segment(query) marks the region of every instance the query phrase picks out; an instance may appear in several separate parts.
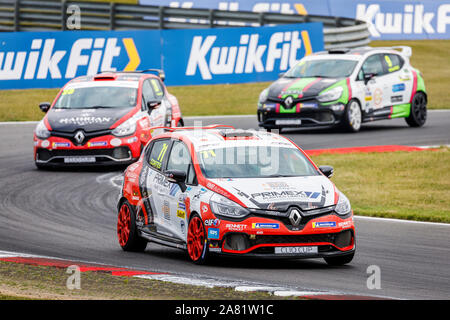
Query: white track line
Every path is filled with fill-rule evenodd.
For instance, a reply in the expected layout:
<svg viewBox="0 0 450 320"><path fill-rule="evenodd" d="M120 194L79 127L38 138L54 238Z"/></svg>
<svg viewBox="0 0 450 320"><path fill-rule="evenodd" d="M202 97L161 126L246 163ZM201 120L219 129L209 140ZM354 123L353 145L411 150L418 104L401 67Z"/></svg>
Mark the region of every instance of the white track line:
<svg viewBox="0 0 450 320"><path fill-rule="evenodd" d="M408 220L391 218L373 217L368 216L364 216L354 215L355 219L366 220L373 220L386 222L395 223L403 223L418 224L422 224L432 226L441 226L450 227L450 223L430 222L422 221Z"/></svg>

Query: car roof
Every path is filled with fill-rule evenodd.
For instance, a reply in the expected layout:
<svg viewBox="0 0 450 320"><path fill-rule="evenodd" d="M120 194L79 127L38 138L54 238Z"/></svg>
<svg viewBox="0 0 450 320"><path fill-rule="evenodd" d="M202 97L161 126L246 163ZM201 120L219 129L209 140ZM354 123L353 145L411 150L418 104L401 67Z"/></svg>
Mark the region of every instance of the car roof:
<svg viewBox="0 0 450 320"><path fill-rule="evenodd" d="M182 140L186 139L190 141L196 151L200 151L209 149L236 146L271 146L275 147L280 146L295 148L297 148L290 140L280 135L267 132L263 130L258 131L254 130L231 129L229 128L219 129L192 129L184 130L181 128L177 128L179 129L169 134L170 137Z"/></svg>
<svg viewBox="0 0 450 320"><path fill-rule="evenodd" d="M153 78L163 80L165 76L163 71L158 69L150 69L142 71L107 71L99 73L95 75L80 76L71 80L70 83L79 82L84 82L107 81L134 81L138 82L144 78ZM156 72L158 75L147 73L145 72Z"/></svg>

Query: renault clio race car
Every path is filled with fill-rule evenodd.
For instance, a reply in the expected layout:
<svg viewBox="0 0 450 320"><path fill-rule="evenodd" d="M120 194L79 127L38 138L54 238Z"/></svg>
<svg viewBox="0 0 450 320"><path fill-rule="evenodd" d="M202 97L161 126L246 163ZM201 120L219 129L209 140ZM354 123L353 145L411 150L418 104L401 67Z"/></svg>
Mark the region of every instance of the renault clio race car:
<svg viewBox="0 0 450 320"><path fill-rule="evenodd" d="M183 121L177 99L169 93L163 83L164 74L161 70L152 69L140 72L110 72L98 74L94 76L82 76L69 81L58 93L53 103L40 103L40 109L46 114L36 127L34 134L34 157L37 168L66 165L115 165L130 164L138 159L143 148L153 135L157 134L160 130L152 131L151 126L183 126ZM157 76L145 72L157 72Z"/></svg>
<svg viewBox="0 0 450 320"><path fill-rule="evenodd" d="M410 65L411 48L410 47L375 48L367 47L352 49L331 50L306 56L260 94L257 111L259 126L268 129L281 129L287 127L341 126L351 132L359 132L362 122L403 117L410 127L419 127L424 125L427 115L427 95L422 74Z"/></svg>
<svg viewBox="0 0 450 320"><path fill-rule="evenodd" d="M333 168L329 166L317 167L301 149L285 137L273 133L238 130L221 126L212 126L199 130L188 128L175 128L152 139L137 162L129 166L124 174L124 181L117 206L118 212L117 233L120 246L126 251L145 251L148 241L186 250L193 263L203 264L211 254L253 257L294 258L324 258L328 264L339 265L350 263L355 253L355 229L352 209L348 199L329 179L333 173Z"/></svg>

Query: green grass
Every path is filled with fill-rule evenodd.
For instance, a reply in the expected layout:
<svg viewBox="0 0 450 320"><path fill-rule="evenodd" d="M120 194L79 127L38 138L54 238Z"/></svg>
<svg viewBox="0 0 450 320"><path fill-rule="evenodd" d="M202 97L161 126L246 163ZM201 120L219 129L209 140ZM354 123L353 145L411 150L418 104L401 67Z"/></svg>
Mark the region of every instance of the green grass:
<svg viewBox="0 0 450 320"><path fill-rule="evenodd" d="M248 114L255 114L258 97L261 91L268 86L271 82L262 82L258 83L190 86L183 86L169 87L169 91L178 98L184 116L219 115ZM374 46L408 45L412 47L413 53L411 60L412 65L420 70L424 76L429 99L428 108L433 109L450 109L450 95L447 94L447 90L450 86L450 69L448 53L450 49L450 40L424 40L422 41L375 41L370 44ZM52 101L58 91L57 89L30 89L28 90L0 90L0 121L15 121L38 120L43 116L38 107L39 102Z"/></svg>
<svg viewBox="0 0 450 320"><path fill-rule="evenodd" d="M225 288L219 287L209 288L201 286L179 284L155 280L115 276L105 272L83 272L80 276L80 289L69 290L66 286L67 279L71 275L66 273L66 269L52 267L27 265L0 261L0 300L31 299L59 300L64 299L79 299L83 300L90 299L102 300L106 299L123 300L230 300L261 300L276 299L280 300L297 299L296 297L283 298L272 295L266 292L239 292L231 288Z"/></svg>
<svg viewBox="0 0 450 320"><path fill-rule="evenodd" d="M450 223L450 148L442 148L436 151L431 150L416 152L371 153L337 154L325 154L311 157L317 165L331 165L336 169L332 180L341 191L345 193L350 200L355 214L360 215L397 218L402 219L426 221L445 222Z"/></svg>

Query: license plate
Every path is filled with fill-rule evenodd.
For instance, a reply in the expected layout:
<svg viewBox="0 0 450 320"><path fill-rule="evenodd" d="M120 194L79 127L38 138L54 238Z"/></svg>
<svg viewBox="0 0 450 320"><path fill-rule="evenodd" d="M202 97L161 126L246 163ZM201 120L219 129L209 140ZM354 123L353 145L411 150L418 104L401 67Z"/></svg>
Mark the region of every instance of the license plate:
<svg viewBox="0 0 450 320"><path fill-rule="evenodd" d="M300 246L296 247L275 247L275 254L302 254L300 255L307 254L317 254L318 252L318 247L316 246Z"/></svg>
<svg viewBox="0 0 450 320"><path fill-rule="evenodd" d="M65 157L64 159L64 163L94 163L96 160L96 158L94 157Z"/></svg>
<svg viewBox="0 0 450 320"><path fill-rule="evenodd" d="M301 125L301 119L285 119L281 120L276 120L275 123L277 125Z"/></svg>

